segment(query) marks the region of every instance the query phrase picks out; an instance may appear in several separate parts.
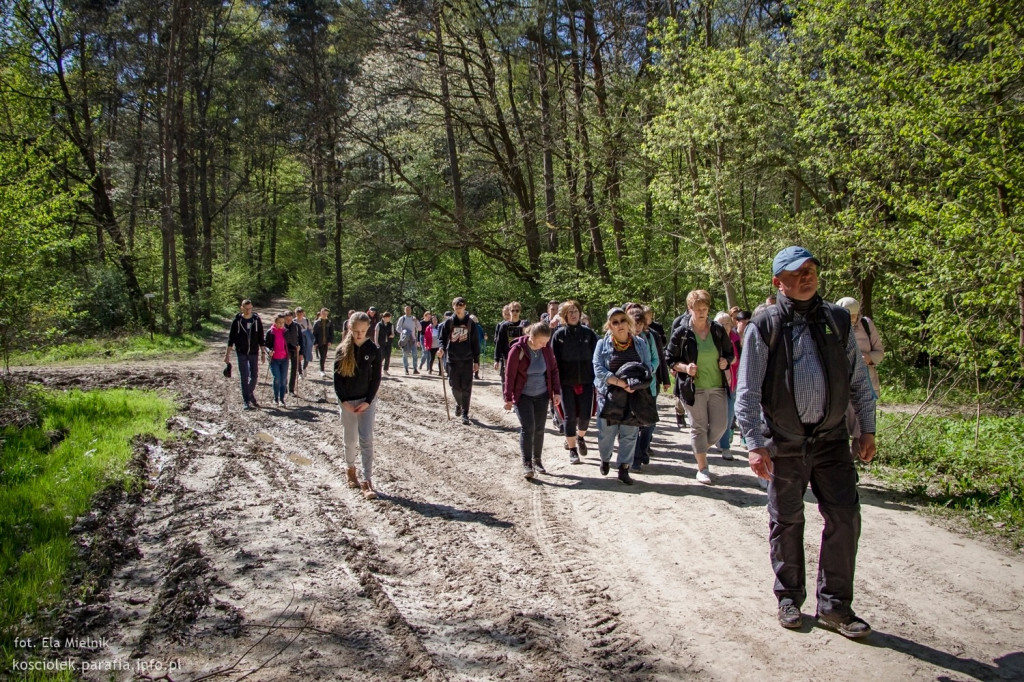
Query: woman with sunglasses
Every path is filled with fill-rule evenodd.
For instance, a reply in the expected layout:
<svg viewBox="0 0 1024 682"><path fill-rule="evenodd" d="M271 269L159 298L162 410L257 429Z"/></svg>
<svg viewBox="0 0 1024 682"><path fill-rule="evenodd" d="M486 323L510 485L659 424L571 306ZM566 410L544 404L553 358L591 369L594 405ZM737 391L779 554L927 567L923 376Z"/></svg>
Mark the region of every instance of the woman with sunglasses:
<svg viewBox="0 0 1024 682"><path fill-rule="evenodd" d="M634 389L627 380L615 375L623 366L630 362L641 363L653 374L654 370L648 345L644 339L633 334L633 321L621 307L615 307L608 311L604 337L599 340L593 357L594 381L598 397L598 414L601 415L612 388L617 387L628 393L633 393ZM619 480L628 485L633 484L629 471L636 447L639 430L638 426L612 422L600 416L597 420L598 444L601 461L600 469L602 475L608 475L613 447L618 439L617 463Z"/></svg>

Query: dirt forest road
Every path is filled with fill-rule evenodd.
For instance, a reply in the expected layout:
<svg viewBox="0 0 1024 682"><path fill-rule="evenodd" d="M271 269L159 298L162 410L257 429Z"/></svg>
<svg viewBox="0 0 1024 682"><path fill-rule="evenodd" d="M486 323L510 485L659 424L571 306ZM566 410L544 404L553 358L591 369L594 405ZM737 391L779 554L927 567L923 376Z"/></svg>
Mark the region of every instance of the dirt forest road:
<svg viewBox="0 0 1024 682"><path fill-rule="evenodd" d="M599 473L595 442L583 465L570 466L557 433L549 428L545 442L546 473L529 482L520 477L516 417L503 411L498 378L488 365L474 389L471 427L447 419L438 376L403 376L400 360L380 390L375 441L377 502L346 486L339 420L331 385L314 371L298 388L302 397L285 408L272 408L265 368L258 394L265 409L242 412L237 379L221 377L223 345L191 361L31 371L52 387L154 386L174 392L184 409L172 422L180 437L166 443L141 446L154 477L105 598L81 608L65 625L67 635L93 640L93 648L61 651L86 667L85 679L133 679L142 674L176 680L367 680L400 679L457 680L762 680L999 680L1024 679L1024 558L940 528L878 487L862 483L863 526L854 605L876 630L867 640L853 642L813 624L813 595L804 606L804 629L788 632L777 625L767 549L766 499L740 453L732 463L712 455L713 486L698 485L686 435L677 430L666 398L650 464L631 488ZM812 596L821 521L808 492L806 544Z"/></svg>

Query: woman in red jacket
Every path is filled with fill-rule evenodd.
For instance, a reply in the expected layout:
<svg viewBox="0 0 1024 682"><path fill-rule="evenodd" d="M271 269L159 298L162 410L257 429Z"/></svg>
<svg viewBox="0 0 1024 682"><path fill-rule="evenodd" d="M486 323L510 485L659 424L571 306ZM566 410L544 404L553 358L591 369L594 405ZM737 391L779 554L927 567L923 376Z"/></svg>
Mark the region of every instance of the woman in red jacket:
<svg viewBox="0 0 1024 682"><path fill-rule="evenodd" d="M525 335L519 338L510 348L506 360L503 391L506 411L514 407L521 423L520 439L524 478L531 479L535 472L546 473L541 460L548 401L553 400L556 406L560 403L560 382L557 364L549 343L553 331L546 323L538 322L528 328Z"/></svg>

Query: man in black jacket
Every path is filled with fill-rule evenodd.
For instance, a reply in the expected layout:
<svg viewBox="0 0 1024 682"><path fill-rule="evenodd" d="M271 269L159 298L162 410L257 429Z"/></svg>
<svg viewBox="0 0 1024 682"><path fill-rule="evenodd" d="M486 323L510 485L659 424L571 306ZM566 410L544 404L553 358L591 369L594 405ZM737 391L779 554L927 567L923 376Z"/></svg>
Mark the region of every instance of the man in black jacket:
<svg viewBox="0 0 1024 682"><path fill-rule="evenodd" d="M804 495L810 482L825 522L819 553L816 597L818 622L850 638L867 636L872 628L852 611L854 569L861 522L856 470L850 456L850 444L846 421L847 404L853 403L862 431L860 459L869 463L876 453L874 397L851 326L848 311L824 301L817 292L819 263L808 250L795 246L781 250L774 259L772 284L778 289L777 303L756 314L745 332L737 386L736 413L749 449L748 465L760 477L768 481L769 541L771 562L776 576L774 591L778 602L778 623L788 629L802 626L801 606L807 594L804 555Z"/></svg>
<svg viewBox="0 0 1024 682"><path fill-rule="evenodd" d="M247 411L251 407L260 408L254 394L258 380L258 367L261 356L266 357L263 345L264 331L260 316L253 312L253 304L248 298L241 302L241 311L234 319L231 324L225 357L225 362L229 364L231 348L235 348L244 406Z"/></svg>
<svg viewBox="0 0 1024 682"><path fill-rule="evenodd" d="M290 372L288 390L291 395L295 395L296 381L297 375L302 373L300 366L301 338L301 329L294 319L294 312L290 310L285 312L285 319L286 339L288 347Z"/></svg>
<svg viewBox="0 0 1024 682"><path fill-rule="evenodd" d="M329 311L325 308L321 308L318 315L318 319L313 323L313 334L319 360L321 377L325 377L325 365L329 352L330 346L333 345L334 333L335 334L333 321L329 319Z"/></svg>
<svg viewBox="0 0 1024 682"><path fill-rule="evenodd" d="M479 368L480 344L475 324L466 312L466 300L462 297L456 297L452 304L455 315L446 319L441 325L439 333L440 341L438 356L442 362L446 362L449 375L449 381L456 404L456 416L462 416L462 424L469 425L469 408L472 389L473 375Z"/></svg>

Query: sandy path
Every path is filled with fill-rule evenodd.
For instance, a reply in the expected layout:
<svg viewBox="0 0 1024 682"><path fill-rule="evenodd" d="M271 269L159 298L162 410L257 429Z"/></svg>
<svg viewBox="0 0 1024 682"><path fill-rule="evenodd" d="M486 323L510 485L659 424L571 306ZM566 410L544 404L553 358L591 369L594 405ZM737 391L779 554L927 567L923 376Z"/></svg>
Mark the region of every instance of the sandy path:
<svg viewBox="0 0 1024 682"><path fill-rule="evenodd" d="M35 371L55 386L141 385L167 387L186 405L175 424L184 437L148 450L156 482L137 520L138 557L117 572L106 602L92 606L73 635L107 639L96 651L61 652L94 666L130 667L113 678L130 679L141 661L178 666L169 678L184 681L219 671L218 679L345 679L763 679L770 676L820 680L1024 679L1024 559L936 526L873 485L863 485L863 524L855 606L877 631L865 641L853 642L813 625L787 632L775 623L764 497L741 454L733 463L711 456L716 485L705 487L693 481L694 466L664 398L653 462L630 488L598 473L595 446L582 466L569 465L557 434L549 429L545 444L547 473L528 483L519 476L516 417L503 411L496 374L488 368L474 389L473 426L446 420L438 377L394 377L382 386L377 417L375 483L382 497L373 503L345 487L336 405L328 381L313 377L299 386L304 398L288 408L242 412L236 380L219 376L221 351L213 350L194 362ZM813 576L821 522L808 494L808 574ZM108 679L109 672L87 672L88 679ZM813 596L803 610L813 617ZM270 389L260 387L265 407Z"/></svg>

